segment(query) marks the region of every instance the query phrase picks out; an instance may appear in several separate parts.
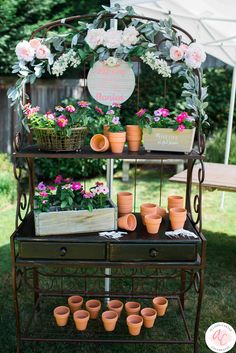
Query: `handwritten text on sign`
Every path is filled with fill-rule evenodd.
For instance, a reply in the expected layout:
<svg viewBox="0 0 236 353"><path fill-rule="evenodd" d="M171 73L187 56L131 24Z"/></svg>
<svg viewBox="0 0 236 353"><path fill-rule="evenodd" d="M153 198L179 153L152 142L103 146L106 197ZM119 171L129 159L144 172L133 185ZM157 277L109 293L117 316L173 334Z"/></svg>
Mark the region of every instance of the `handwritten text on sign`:
<svg viewBox="0 0 236 353"><path fill-rule="evenodd" d="M110 67L102 62L96 62L92 68L89 71L87 79L88 89L92 97L97 101L102 104L109 106L115 103L123 103L130 97L134 90L135 86L135 78L134 73L132 69L125 61L121 61L119 65L114 67Z"/></svg>

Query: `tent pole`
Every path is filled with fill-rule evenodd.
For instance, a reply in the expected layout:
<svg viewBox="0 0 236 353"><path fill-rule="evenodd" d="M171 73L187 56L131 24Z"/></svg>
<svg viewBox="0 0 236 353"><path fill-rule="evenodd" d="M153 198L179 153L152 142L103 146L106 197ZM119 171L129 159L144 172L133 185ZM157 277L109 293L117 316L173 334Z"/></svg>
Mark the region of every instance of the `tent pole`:
<svg viewBox="0 0 236 353"><path fill-rule="evenodd" d="M225 165L228 165L230 153L231 139L232 135L232 131L234 112L235 103L236 87L236 62L234 65L233 74L231 91L230 104L229 114L227 130L226 143L225 153L224 162ZM222 195L220 208L223 209L224 207L224 197L225 195L223 191Z"/></svg>

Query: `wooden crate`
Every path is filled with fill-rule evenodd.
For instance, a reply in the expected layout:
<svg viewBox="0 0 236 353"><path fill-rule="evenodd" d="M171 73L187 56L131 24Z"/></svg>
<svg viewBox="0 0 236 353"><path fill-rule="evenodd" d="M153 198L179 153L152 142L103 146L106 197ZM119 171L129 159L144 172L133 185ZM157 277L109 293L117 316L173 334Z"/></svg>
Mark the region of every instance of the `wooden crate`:
<svg viewBox="0 0 236 353"><path fill-rule="evenodd" d="M111 207L102 209L94 209L92 213L87 210L63 211L41 212L34 211L35 230L35 234L40 236L47 235L54 235L71 234L82 233L117 230L117 208L115 204L110 200L109 201Z"/></svg>
<svg viewBox="0 0 236 353"><path fill-rule="evenodd" d="M195 133L195 128L191 129L186 129L182 132L178 131L168 128L152 128L152 132L150 133L144 128L143 135L143 143L145 150L150 151L159 151L176 152L180 152L189 153L192 149Z"/></svg>

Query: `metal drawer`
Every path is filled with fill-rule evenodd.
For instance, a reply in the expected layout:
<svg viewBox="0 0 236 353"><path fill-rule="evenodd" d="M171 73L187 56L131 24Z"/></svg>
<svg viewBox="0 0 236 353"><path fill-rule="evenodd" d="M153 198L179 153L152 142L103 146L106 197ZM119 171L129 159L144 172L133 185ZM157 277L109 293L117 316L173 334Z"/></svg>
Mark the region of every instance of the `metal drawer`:
<svg viewBox="0 0 236 353"><path fill-rule="evenodd" d="M19 255L21 258L40 259L50 259L72 260L106 260L106 247L105 243L70 243L62 242L64 243L54 242L26 242L22 241L24 242L20 242L19 251Z"/></svg>
<svg viewBox="0 0 236 353"><path fill-rule="evenodd" d="M168 262L175 261L173 262L184 261L195 261L197 257L197 244L152 244L132 244L110 244L110 254L109 252L110 261L164 261Z"/></svg>

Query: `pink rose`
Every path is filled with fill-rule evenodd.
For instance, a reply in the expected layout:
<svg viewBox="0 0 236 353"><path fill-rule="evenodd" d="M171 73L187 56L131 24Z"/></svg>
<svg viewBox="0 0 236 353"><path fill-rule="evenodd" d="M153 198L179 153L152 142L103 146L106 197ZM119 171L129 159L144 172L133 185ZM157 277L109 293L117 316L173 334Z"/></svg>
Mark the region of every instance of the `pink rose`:
<svg viewBox="0 0 236 353"><path fill-rule="evenodd" d="M105 30L102 28L98 28L100 29L92 29L88 31L86 37L85 36L85 41L86 41L90 48L95 49L97 46L105 44L104 43Z"/></svg>
<svg viewBox="0 0 236 353"><path fill-rule="evenodd" d="M37 47L36 52L36 58L41 59L48 59L51 53L49 48L45 45L39 45L41 46Z"/></svg>
<svg viewBox="0 0 236 353"><path fill-rule="evenodd" d="M189 48L187 44L182 43L179 47L183 52L184 54L185 55L188 50L188 48Z"/></svg>
<svg viewBox="0 0 236 353"><path fill-rule="evenodd" d="M34 50L28 41L22 40L24 41L19 42L16 47L15 51L17 56L19 60L23 60L27 62L33 61L35 52Z"/></svg>
<svg viewBox="0 0 236 353"><path fill-rule="evenodd" d="M138 38L139 33L134 26L130 26L130 27L124 29L122 36L122 40L121 43L125 46L129 46L134 45L138 42Z"/></svg>
<svg viewBox="0 0 236 353"><path fill-rule="evenodd" d="M41 44L41 39L37 38L33 38L35 39L31 39L29 42L29 44L30 44L32 48L36 50Z"/></svg>
<svg viewBox="0 0 236 353"><path fill-rule="evenodd" d="M188 50L186 53L185 58L186 65L192 68L197 69L195 68L200 68L201 64L206 60L206 55L204 50L202 46L198 44L194 43L191 43Z"/></svg>
<svg viewBox="0 0 236 353"><path fill-rule="evenodd" d="M108 48L113 49L118 48L121 44L122 35L122 31L121 30L117 30L113 28L112 28L105 32L104 43L104 45Z"/></svg>
<svg viewBox="0 0 236 353"><path fill-rule="evenodd" d="M170 49L170 58L175 61L178 61L182 59L184 55L184 54L183 50L179 47L175 46L172 46Z"/></svg>

